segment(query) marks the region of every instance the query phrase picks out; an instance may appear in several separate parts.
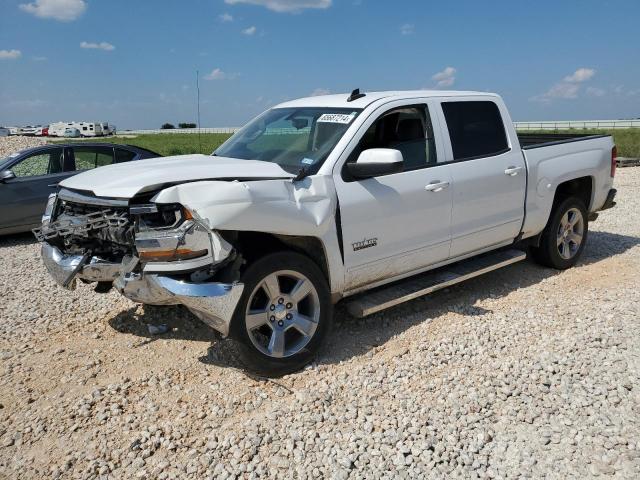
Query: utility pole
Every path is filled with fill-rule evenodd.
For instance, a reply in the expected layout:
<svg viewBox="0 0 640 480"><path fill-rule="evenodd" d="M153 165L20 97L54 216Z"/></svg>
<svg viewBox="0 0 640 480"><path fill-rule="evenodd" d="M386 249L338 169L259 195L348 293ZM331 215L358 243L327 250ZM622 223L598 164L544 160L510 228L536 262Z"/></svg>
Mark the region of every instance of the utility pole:
<svg viewBox="0 0 640 480"><path fill-rule="evenodd" d="M198 134L199 152L202 153L201 135L200 112L200 101L199 78L199 70L196 70L196 77L197 99L197 120Z"/></svg>

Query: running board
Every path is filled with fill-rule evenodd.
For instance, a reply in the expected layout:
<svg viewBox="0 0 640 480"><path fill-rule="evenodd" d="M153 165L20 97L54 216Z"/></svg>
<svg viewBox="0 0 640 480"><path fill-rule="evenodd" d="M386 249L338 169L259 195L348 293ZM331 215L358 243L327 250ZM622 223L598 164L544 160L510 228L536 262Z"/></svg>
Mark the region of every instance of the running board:
<svg viewBox="0 0 640 480"><path fill-rule="evenodd" d="M353 316L361 318L453 285L526 259L526 253L520 250L513 249L494 252L474 257L396 282L358 295L346 303L348 312Z"/></svg>

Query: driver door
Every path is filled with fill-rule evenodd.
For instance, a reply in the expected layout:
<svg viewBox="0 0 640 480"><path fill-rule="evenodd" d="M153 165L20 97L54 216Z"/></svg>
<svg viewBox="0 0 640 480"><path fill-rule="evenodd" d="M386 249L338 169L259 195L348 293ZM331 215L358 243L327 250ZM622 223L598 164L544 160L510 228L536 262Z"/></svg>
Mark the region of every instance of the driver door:
<svg viewBox="0 0 640 480"><path fill-rule="evenodd" d="M333 173L339 202L340 222L342 233L345 269L345 288L351 290L417 271L450 257L452 195L450 166L438 163L438 158L444 158L444 148L440 138L436 138L428 104L399 105L397 101L393 106L381 107L361 128L361 134L354 137L355 145L345 163L356 161L361 151L371 148L390 148L399 150L403 155L404 171L360 180L349 178L347 166Z"/></svg>

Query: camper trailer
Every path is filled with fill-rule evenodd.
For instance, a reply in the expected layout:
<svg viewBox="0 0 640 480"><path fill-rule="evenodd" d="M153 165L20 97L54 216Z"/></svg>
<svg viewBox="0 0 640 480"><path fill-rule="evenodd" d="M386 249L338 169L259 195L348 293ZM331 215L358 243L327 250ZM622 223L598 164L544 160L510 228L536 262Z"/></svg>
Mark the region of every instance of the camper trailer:
<svg viewBox="0 0 640 480"><path fill-rule="evenodd" d="M98 122L80 122L73 126L78 129L83 137L88 137L103 136L102 124Z"/></svg>
<svg viewBox="0 0 640 480"><path fill-rule="evenodd" d="M67 128L76 128L76 122L57 122L49 124L49 133L48 131L49 136L62 137L64 136L64 133Z"/></svg>
<svg viewBox="0 0 640 480"><path fill-rule="evenodd" d="M78 129L82 137L93 137L105 135L101 122L56 122L49 125L49 136L54 136L63 137L66 129Z"/></svg>
<svg viewBox="0 0 640 480"><path fill-rule="evenodd" d="M99 125L101 125L102 131L104 136L113 135L115 135L116 131L116 126L107 122L103 122Z"/></svg>

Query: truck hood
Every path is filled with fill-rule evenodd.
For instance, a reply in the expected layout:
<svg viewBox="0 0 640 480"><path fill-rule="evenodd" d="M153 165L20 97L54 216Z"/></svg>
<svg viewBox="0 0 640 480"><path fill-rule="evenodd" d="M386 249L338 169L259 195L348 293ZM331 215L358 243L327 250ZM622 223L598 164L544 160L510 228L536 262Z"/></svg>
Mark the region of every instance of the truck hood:
<svg viewBox="0 0 640 480"><path fill-rule="evenodd" d="M92 191L95 196L118 198L130 198L139 193L155 190L166 186L201 180L283 179L296 177L276 164L257 160L246 160L198 154L194 154L141 160L107 166L87 171L69 178L61 182L60 186L76 190Z"/></svg>

